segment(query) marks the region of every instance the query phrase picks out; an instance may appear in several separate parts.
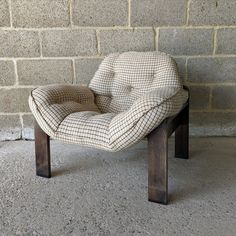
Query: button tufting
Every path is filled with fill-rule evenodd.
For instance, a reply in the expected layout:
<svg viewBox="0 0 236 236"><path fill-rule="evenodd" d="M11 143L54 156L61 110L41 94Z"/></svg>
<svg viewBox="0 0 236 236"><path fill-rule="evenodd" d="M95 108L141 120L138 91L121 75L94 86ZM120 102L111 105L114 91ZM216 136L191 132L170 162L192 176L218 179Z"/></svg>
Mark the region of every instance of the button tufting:
<svg viewBox="0 0 236 236"><path fill-rule="evenodd" d="M128 91L131 92L134 88L132 86L128 86Z"/></svg>

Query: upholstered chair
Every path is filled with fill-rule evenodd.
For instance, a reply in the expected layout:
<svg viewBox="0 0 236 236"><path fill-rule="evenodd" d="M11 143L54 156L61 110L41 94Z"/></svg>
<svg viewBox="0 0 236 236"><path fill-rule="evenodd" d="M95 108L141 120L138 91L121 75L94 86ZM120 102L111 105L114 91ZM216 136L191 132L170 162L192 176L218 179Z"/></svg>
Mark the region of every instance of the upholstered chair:
<svg viewBox="0 0 236 236"><path fill-rule="evenodd" d="M148 195L150 201L167 204L168 198L168 138L175 130L175 157L188 159L188 119L189 113L188 92L183 86L179 77L175 61L167 54L159 52L126 52L110 54L106 57L95 74L88 87L75 85L52 85L39 87L33 90L29 98L29 105L35 118L36 172L38 176L51 178L50 155L50 137L67 142L105 150L112 152L123 150L147 137L148 141Z"/></svg>

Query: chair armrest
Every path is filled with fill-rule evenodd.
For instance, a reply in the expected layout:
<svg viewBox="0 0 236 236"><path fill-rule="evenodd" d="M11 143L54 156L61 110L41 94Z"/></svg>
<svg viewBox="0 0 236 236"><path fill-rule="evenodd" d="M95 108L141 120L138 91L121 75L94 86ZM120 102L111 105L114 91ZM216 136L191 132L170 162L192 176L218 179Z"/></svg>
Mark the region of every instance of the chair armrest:
<svg viewBox="0 0 236 236"><path fill-rule="evenodd" d="M60 124L66 117L72 113L84 111L89 111L100 112L98 108L94 102L94 96L92 91L87 87L71 85L49 85L36 88L31 93L29 97L29 105L32 112L35 118L40 126L49 136L53 136L57 130Z"/></svg>
<svg viewBox="0 0 236 236"><path fill-rule="evenodd" d="M161 123L164 119L173 115L179 112L187 100L188 98L187 90L186 92L183 88L173 87L163 87L151 91L145 94L134 102L130 109L126 111L119 114L113 118L109 127L111 136L110 135L110 140L111 144L118 147L122 147L122 145L130 145L134 143L138 140L143 138ZM122 138L126 135L126 139Z"/></svg>
<svg viewBox="0 0 236 236"><path fill-rule="evenodd" d="M50 85L46 86L42 86L32 90L30 98L31 97L34 101L38 107L45 106L49 106L53 104L60 104L62 103L71 101L83 104L88 103L93 103L94 101L94 95L92 91L87 87L83 86L69 85Z"/></svg>
<svg viewBox="0 0 236 236"><path fill-rule="evenodd" d="M159 106L163 103L167 103L169 99L171 103L172 102L176 101L175 100L171 98L175 97L179 97L177 95L181 93L181 94L185 91L181 88L171 87L172 88L161 87L163 88L158 88L149 92L138 98L128 110L119 114L117 114L119 115L115 117L114 116L113 123L117 117L124 117L124 121L128 119L130 123L134 123L140 119L142 117L148 112L153 109L158 107ZM178 98L178 103L182 103L182 99L180 102Z"/></svg>

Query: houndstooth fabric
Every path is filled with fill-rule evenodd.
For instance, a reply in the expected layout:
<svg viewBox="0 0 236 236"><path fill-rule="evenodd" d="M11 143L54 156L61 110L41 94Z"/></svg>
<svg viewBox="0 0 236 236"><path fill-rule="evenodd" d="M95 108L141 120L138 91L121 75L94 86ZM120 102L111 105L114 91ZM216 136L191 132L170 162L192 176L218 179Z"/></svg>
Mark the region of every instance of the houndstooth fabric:
<svg viewBox="0 0 236 236"><path fill-rule="evenodd" d="M126 148L139 141L154 129L166 118L179 112L179 111L188 98L187 92L183 89L179 78L175 61L169 56L163 53L157 52L128 52L120 54L118 53L111 54L104 59L89 86L85 87L70 85L53 85L41 87L33 90L29 98L29 104L33 114L42 129L50 136L56 139L111 151L118 151Z"/></svg>

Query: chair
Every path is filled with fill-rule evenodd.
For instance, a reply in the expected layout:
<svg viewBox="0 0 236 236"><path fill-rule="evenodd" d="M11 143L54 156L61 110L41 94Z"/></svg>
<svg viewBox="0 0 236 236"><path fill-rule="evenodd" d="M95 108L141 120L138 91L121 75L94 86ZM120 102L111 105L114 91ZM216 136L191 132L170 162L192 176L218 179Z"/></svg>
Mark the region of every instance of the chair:
<svg viewBox="0 0 236 236"><path fill-rule="evenodd" d="M188 159L188 126L189 112L188 91L184 89L179 78L175 61L165 53L157 52L127 52L123 53L112 53L105 58L88 86L66 85L50 85L37 88L32 91L29 97L29 105L36 120L35 127L36 171L38 176L51 178L50 155L50 137L67 142L101 149L113 152L125 149L146 137L148 138L148 192L149 200L158 203L167 204L168 200L168 138L175 130L175 157Z"/></svg>

